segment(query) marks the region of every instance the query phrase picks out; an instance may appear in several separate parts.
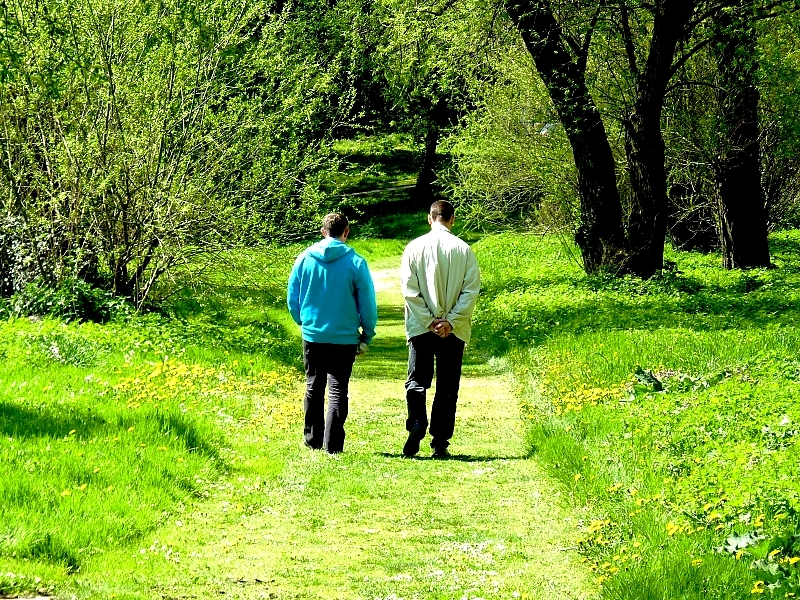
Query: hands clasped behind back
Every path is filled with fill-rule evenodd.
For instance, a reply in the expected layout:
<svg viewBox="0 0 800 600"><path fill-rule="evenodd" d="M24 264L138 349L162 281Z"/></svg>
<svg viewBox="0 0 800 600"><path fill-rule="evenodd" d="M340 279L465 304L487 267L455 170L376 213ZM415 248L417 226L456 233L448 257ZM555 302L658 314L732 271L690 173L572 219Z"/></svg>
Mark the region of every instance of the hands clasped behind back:
<svg viewBox="0 0 800 600"><path fill-rule="evenodd" d="M453 330L452 326L446 319L440 318L434 320L429 327L429 330L433 332L441 338L445 338L451 334Z"/></svg>

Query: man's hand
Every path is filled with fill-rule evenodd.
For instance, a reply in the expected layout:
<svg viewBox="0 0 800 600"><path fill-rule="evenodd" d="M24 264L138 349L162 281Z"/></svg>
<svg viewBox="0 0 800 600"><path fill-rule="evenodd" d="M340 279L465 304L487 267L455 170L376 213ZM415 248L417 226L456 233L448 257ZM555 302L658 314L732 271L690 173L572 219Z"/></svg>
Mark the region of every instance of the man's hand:
<svg viewBox="0 0 800 600"><path fill-rule="evenodd" d="M429 327L429 330L433 332L437 335L442 338L446 338L451 333L453 329L451 324L445 319L435 319Z"/></svg>
<svg viewBox="0 0 800 600"><path fill-rule="evenodd" d="M367 352L369 345L365 342L360 342L357 347L356 356L359 356Z"/></svg>

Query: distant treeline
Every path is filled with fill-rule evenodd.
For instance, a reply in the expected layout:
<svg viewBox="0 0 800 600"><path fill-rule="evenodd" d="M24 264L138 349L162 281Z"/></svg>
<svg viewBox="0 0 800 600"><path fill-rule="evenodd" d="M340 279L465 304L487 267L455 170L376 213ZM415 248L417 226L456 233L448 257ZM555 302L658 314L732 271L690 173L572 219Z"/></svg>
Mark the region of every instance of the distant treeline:
<svg viewBox="0 0 800 600"><path fill-rule="evenodd" d="M159 285L197 257L237 245L292 240L311 231L318 216L341 200L334 140L387 133L413 134L419 145L417 197L445 193L459 203L462 216L474 224L555 227L575 233L587 272L608 271L649 277L661 270L666 239L684 248L721 249L725 265L734 269L770 265L766 233L779 225L797 223L800 185L800 22L796 2L692 1L627 2L508 0L504 3L469 0L279 0L260 2L241 0L7 0L0 9L0 194L0 296L8 297L30 285L54 287L77 280L143 305Z"/></svg>

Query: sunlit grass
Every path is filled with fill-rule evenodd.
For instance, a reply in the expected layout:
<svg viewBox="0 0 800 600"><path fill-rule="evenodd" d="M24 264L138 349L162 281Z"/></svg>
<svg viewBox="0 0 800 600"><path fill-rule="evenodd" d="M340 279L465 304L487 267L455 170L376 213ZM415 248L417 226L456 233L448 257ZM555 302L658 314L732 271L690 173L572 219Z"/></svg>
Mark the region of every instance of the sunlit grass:
<svg viewBox="0 0 800 600"><path fill-rule="evenodd" d="M285 419L281 395L295 389L300 376L280 347L270 349L269 336L282 339L282 330L260 312L261 328L252 324L228 327L223 322L188 316L181 321L154 316L134 317L105 325L16 320L0 323L0 536L0 554L7 567L0 576L0 594L44 590L53 583L54 573L77 573L90 557L115 547L128 545L150 532L183 503L207 495L209 482L217 480L231 465L229 429L255 425L279 427Z"/></svg>
<svg viewBox="0 0 800 600"><path fill-rule="evenodd" d="M746 272L721 270L718 256L669 252L678 270L649 282L585 277L575 263L575 252L559 240L546 237L498 236L481 241L477 249L485 274L485 291L476 320L480 344L508 354L526 390L523 406L530 418L529 443L590 518L575 532L607 598L742 598L773 591L778 597L798 592L797 547L790 536L798 531L800 492L794 470L798 460L800 353L800 234L783 231L771 239L776 269ZM765 538L761 545L751 544L736 556L715 551L729 536L751 531ZM634 374L638 366L660 379L659 387ZM638 543L637 560L630 560L632 543Z"/></svg>

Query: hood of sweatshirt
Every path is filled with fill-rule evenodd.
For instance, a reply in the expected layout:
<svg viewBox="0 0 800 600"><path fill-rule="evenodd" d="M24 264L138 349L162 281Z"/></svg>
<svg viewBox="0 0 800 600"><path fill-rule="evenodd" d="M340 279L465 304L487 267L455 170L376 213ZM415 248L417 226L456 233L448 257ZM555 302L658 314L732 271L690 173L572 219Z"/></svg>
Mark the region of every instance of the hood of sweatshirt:
<svg viewBox="0 0 800 600"><path fill-rule="evenodd" d="M332 262L353 251L353 249L344 243L334 238L327 237L322 240L314 244L308 248L308 254L320 261L328 263Z"/></svg>

